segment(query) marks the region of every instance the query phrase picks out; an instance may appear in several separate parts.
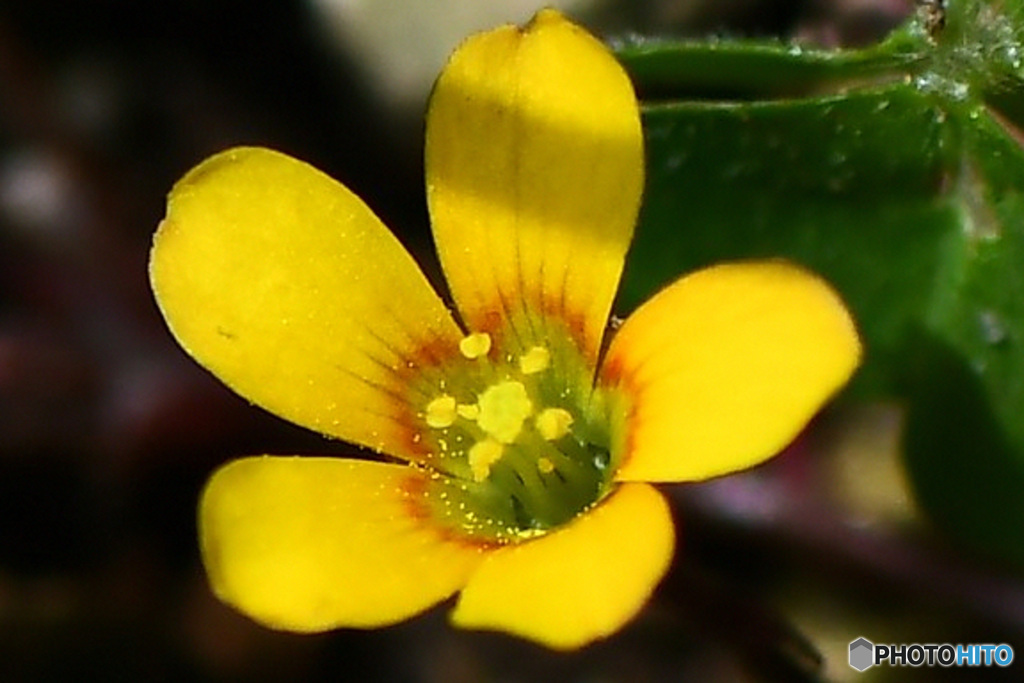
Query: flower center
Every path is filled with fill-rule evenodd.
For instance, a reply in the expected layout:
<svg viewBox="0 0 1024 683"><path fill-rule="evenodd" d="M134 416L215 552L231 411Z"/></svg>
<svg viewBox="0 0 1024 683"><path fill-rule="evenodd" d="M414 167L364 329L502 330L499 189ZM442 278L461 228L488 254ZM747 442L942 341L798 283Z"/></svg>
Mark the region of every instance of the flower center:
<svg viewBox="0 0 1024 683"><path fill-rule="evenodd" d="M413 439L427 450L427 459L432 481L425 494L431 515L458 532L489 541L504 542L542 534L565 523L602 498L611 489L607 413L601 392L592 386L592 373L568 331L552 321L545 321L543 343L508 341L516 335L507 333L495 341L486 333L472 333L461 341L458 355L423 371L413 383L416 433Z"/></svg>

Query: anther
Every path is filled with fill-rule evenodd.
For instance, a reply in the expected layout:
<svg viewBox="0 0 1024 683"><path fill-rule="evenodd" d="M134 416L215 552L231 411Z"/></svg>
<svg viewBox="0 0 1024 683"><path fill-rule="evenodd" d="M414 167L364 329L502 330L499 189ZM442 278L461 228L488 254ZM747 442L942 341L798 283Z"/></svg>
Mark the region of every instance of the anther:
<svg viewBox="0 0 1024 683"><path fill-rule="evenodd" d="M528 375L538 373L548 368L550 364L550 353L547 348L540 346L534 346L519 358L519 366L522 373Z"/></svg>
<svg viewBox="0 0 1024 683"><path fill-rule="evenodd" d="M489 334L485 333L471 333L462 339L459 343L460 352L468 359L475 359L487 355L491 348L491 338Z"/></svg>
<svg viewBox="0 0 1024 683"><path fill-rule="evenodd" d="M488 478L492 465L500 460L504 449L503 445L491 439L478 442L469 450L468 456L468 460L475 482L481 482Z"/></svg>
<svg viewBox="0 0 1024 683"><path fill-rule="evenodd" d="M543 439L549 441L553 441L559 439L567 434L574 420L572 414L567 410L560 408L546 408L535 418L535 426L538 432Z"/></svg>
<svg viewBox="0 0 1024 683"><path fill-rule="evenodd" d="M449 395L442 395L432 400L427 404L425 414L425 419L428 425L433 428L445 428L451 426L454 422L456 415L456 402L455 398Z"/></svg>

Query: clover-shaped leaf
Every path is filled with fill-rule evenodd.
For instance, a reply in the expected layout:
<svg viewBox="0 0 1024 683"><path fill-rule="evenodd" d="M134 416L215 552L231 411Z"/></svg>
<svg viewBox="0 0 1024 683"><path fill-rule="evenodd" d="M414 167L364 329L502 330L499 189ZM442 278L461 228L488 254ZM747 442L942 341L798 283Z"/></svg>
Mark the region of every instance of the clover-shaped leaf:
<svg viewBox="0 0 1024 683"><path fill-rule="evenodd" d="M867 398L899 396L907 402L906 459L919 500L943 527L1002 555L1024 562L1024 283L1024 138L1015 126L1024 121L1024 7L1014 2L953 1L921 3L915 15L881 44L864 50L820 51L774 43L706 43L638 42L618 47L643 99L649 174L642 219L620 302L627 310L677 273L717 260L785 256L823 273L841 291L855 313L867 343L866 364L850 393Z"/></svg>

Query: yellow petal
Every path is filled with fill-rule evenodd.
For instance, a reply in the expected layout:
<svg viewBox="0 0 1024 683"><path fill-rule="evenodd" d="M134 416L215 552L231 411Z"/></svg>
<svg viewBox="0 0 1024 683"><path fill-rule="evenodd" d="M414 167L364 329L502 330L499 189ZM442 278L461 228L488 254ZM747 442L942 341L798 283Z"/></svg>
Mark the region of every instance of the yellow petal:
<svg viewBox="0 0 1024 683"><path fill-rule="evenodd" d="M822 279L792 264L774 261L719 265L686 276L659 293L633 313L613 339L602 370L602 384L619 388L626 418L612 448L620 450L618 480L663 481L698 480L750 467L777 453L793 439L828 398L846 383L860 360L860 344L853 321L837 294Z"/></svg>
<svg viewBox="0 0 1024 683"><path fill-rule="evenodd" d="M592 510L585 513L565 527L540 538L504 547L488 555L466 585L451 616L453 623L464 628L500 630L531 639L556 649L573 649L610 634L622 627L640 610L670 565L674 542L674 530L670 512L662 495L646 484L624 484Z"/></svg>
<svg viewBox="0 0 1024 683"><path fill-rule="evenodd" d="M408 466L333 458L255 457L235 461L215 472L202 495L199 518L202 557L214 592L223 600L263 624L277 629L311 632L340 627L376 627L403 620L443 600L461 587L484 553L479 548L449 539L416 512L415 496L424 486L420 472Z"/></svg>
<svg viewBox="0 0 1024 683"><path fill-rule="evenodd" d="M401 416L402 373L438 346L455 349L462 334L408 253L359 198L335 181L301 161L268 150L242 147L216 155L189 172L172 190L167 215L156 235L149 269L156 298L173 334L190 354L243 397L284 418L317 431L405 457L414 456Z"/></svg>
<svg viewBox="0 0 1024 683"><path fill-rule="evenodd" d="M521 314L545 311L568 321L593 366L633 230L643 184L643 147L638 107L629 79L605 46L553 10L543 10L524 28L507 26L469 38L454 54L435 85L427 117L426 165L428 200L440 257L458 307L470 329L492 331ZM528 330L517 330L524 349L531 347Z"/></svg>

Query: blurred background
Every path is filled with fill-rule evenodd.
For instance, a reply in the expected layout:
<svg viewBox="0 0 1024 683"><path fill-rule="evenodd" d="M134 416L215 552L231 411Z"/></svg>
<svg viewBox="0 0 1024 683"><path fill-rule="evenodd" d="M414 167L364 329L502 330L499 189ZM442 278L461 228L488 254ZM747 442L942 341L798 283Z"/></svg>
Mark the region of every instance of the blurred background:
<svg viewBox="0 0 1024 683"><path fill-rule="evenodd" d="M324 441L245 404L189 360L168 335L149 292L146 265L150 239L174 180L204 157L237 143L270 146L311 162L357 191L410 248L436 283L441 281L429 237L422 181L422 117L429 88L446 55L467 33L508 21L525 22L542 5L558 5L601 36L766 37L828 47L871 44L911 12L911 0L568 0L564 2L413 0L202 1L6 0L0 3L0 680L282 680L482 681L843 680L886 678L886 670L857 674L846 665L846 645L860 635L876 642L1014 642L1024 630L1024 590L1010 571L948 544L919 519L896 458L901 412L894 404L847 407L827 412L788 453L753 473L698 486L672 487L682 542L673 569L644 613L621 634L577 654L557 655L501 635L458 632L446 626L444 606L405 624L380 631L298 636L266 631L218 603L207 590L195 542L195 503L210 471L235 456L257 453L342 453L351 447ZM899 680L954 678L963 671L900 670Z"/></svg>

